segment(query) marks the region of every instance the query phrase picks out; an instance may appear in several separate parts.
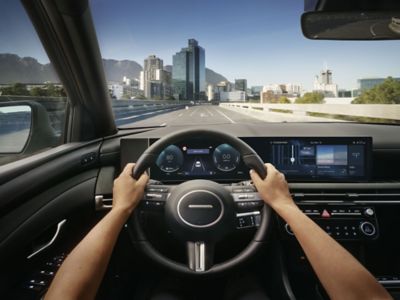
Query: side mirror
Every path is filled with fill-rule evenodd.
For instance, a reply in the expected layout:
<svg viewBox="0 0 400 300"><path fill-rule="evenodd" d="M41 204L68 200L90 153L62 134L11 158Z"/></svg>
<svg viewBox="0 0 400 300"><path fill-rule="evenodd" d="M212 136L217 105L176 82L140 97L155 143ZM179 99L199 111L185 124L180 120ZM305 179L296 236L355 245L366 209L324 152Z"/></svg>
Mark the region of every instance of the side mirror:
<svg viewBox="0 0 400 300"><path fill-rule="evenodd" d="M42 149L52 147L58 143L58 137L51 126L49 116L45 108L40 104L34 101L16 101L14 102L0 102L0 165L15 160L11 158L16 155L23 157L34 153Z"/></svg>

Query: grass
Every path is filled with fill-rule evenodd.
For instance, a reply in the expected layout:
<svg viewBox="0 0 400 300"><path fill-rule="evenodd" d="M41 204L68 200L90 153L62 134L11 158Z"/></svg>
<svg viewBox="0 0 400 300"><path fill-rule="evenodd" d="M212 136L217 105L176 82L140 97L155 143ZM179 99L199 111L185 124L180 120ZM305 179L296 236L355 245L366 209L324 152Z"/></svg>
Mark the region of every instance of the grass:
<svg viewBox="0 0 400 300"><path fill-rule="evenodd" d="M268 110L272 112L287 113L293 113L293 110L279 109L270 109Z"/></svg>
<svg viewBox="0 0 400 300"><path fill-rule="evenodd" d="M400 120L387 119L381 118L374 118L368 117L352 116L333 114L320 113L312 112L308 112L307 114L308 116L319 117L334 119L353 122L368 123L375 123L396 124L400 124Z"/></svg>

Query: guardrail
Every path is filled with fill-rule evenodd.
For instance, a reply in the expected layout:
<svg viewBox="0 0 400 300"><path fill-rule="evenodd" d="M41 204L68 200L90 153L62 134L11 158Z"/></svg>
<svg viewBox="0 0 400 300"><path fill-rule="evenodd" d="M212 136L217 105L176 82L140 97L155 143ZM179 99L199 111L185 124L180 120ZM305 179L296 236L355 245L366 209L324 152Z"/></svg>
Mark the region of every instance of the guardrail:
<svg viewBox="0 0 400 300"><path fill-rule="evenodd" d="M113 100L111 102L115 120L117 126L124 125L160 114L183 108L189 104L176 101L148 100ZM50 120L51 125L57 134L60 134L63 127L67 102L67 98L63 97L44 97L22 96L0 96L0 102L27 101L34 101L43 105L47 110Z"/></svg>
<svg viewBox="0 0 400 300"><path fill-rule="evenodd" d="M320 119L325 115L330 115L330 118L335 115L355 117L364 117L377 119L396 120L396 121L400 120L400 105L365 104L268 104L246 103L221 103L220 106L228 108L250 111L259 111L267 113L282 112L295 116L307 116L318 115Z"/></svg>

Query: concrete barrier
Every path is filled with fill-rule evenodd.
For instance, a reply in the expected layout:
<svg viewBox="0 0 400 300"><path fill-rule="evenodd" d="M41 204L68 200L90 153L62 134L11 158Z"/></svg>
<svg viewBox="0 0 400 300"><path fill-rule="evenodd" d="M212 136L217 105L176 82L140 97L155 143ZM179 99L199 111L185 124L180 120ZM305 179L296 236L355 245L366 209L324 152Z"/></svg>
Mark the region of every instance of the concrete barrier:
<svg viewBox="0 0 400 300"><path fill-rule="evenodd" d="M359 117L363 117L392 120L400 120L400 105L363 104L268 104L246 103L221 103L220 107L233 108L243 110L252 110L268 112L286 111L289 114L300 116L306 116L312 113L336 115Z"/></svg>

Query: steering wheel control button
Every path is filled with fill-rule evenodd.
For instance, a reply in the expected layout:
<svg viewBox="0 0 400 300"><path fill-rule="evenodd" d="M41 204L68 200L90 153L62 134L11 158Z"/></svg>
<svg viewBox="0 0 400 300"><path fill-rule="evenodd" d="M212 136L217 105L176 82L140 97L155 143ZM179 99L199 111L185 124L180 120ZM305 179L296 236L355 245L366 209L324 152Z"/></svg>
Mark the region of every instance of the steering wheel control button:
<svg viewBox="0 0 400 300"><path fill-rule="evenodd" d="M363 234L367 236L374 236L376 232L376 228L375 227L372 223L368 222L364 222L360 224L360 229Z"/></svg>
<svg viewBox="0 0 400 300"><path fill-rule="evenodd" d="M242 213L237 214L237 228L239 229L248 228L257 227L260 225L261 219L261 215L259 211L252 211L254 212Z"/></svg>
<svg viewBox="0 0 400 300"><path fill-rule="evenodd" d="M180 219L186 224L192 227L209 227L217 223L222 217L224 210L223 202L220 197L216 194L210 191L206 190L194 190L182 196L178 202L177 208Z"/></svg>

